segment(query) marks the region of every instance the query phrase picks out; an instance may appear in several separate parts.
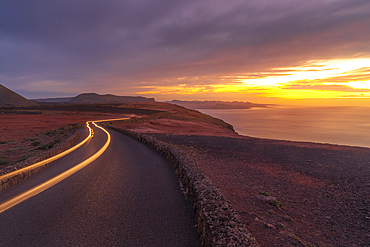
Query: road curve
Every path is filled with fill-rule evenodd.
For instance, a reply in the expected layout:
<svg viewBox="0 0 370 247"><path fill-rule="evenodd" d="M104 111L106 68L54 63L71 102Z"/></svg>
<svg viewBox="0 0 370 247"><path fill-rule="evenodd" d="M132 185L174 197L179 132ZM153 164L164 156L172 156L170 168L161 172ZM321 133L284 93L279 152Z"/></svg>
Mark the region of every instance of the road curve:
<svg viewBox="0 0 370 247"><path fill-rule="evenodd" d="M0 246L200 246L199 236L196 231L194 217L190 203L184 197L173 169L162 157L144 145L124 135L110 130L111 142L103 154L89 165L46 190L11 208L0 214ZM89 158L102 148L107 141L107 135L99 128L92 126L94 131L94 137L78 149L58 160L48 168L29 179L0 194L0 204L17 195L51 179ZM82 136L87 136L87 128Z"/></svg>

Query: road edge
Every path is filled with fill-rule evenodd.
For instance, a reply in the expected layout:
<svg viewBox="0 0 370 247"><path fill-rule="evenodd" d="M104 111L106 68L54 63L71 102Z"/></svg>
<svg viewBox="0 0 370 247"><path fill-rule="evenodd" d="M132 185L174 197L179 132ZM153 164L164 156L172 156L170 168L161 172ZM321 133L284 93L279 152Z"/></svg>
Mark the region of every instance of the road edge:
<svg viewBox="0 0 370 247"><path fill-rule="evenodd" d="M232 207L231 203L223 194L201 170L186 154L175 147L160 141L150 136L131 131L102 124L106 128L122 133L144 144L153 149L163 156L173 165L181 183L185 186L187 196L191 199L196 216L198 230L201 236L203 246L258 246L256 241L241 222L240 217Z"/></svg>

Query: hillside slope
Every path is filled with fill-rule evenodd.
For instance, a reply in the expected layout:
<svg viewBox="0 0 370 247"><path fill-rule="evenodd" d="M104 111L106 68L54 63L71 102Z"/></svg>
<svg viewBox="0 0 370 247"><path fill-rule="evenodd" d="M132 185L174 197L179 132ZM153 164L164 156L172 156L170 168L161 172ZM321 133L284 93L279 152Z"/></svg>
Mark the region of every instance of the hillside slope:
<svg viewBox="0 0 370 247"><path fill-rule="evenodd" d="M0 84L0 106L13 105L36 105L36 103L29 100L11 90Z"/></svg>

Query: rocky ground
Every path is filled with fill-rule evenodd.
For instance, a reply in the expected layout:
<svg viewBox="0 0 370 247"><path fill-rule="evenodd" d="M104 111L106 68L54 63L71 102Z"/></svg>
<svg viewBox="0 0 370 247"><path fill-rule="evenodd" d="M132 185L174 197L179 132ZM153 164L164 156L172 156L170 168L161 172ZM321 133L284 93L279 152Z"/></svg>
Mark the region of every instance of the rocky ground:
<svg viewBox="0 0 370 247"><path fill-rule="evenodd" d="M370 150L365 148L338 147L327 145L317 145L250 138L237 138L194 135L176 135L154 134L156 138L180 147L190 155L211 179L223 192L241 216L244 224L261 246L370 246Z"/></svg>

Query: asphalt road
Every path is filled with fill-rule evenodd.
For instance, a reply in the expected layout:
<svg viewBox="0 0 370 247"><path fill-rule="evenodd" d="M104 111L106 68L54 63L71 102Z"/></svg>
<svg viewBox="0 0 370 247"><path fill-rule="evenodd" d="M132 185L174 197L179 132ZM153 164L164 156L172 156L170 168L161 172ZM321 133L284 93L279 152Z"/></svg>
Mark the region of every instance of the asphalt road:
<svg viewBox="0 0 370 247"><path fill-rule="evenodd" d="M194 216L190 203L186 199L180 188L178 180L171 165L162 157L144 145L122 134L110 130L111 142L107 150L96 160L81 170L45 191L15 206L0 214L0 246L156 246L201 246L199 236L196 230ZM93 127L95 133L94 137L78 149L57 161L48 168L16 186L7 190L0 194L0 204L16 195L56 176L88 158L100 149L106 143L107 135L100 129ZM80 139L85 139L88 130L84 129Z"/></svg>

